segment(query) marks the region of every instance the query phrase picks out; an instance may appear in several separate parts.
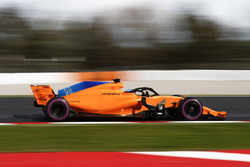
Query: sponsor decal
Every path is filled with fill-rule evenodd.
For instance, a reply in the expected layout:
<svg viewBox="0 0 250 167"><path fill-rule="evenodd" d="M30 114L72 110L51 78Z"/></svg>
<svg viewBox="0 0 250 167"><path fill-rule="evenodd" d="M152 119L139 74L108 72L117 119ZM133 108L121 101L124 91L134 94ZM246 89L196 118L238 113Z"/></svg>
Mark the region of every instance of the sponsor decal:
<svg viewBox="0 0 250 167"><path fill-rule="evenodd" d="M80 103L80 100L73 100L71 101L68 102L75 103Z"/></svg>
<svg viewBox="0 0 250 167"><path fill-rule="evenodd" d="M64 89L65 94L68 95L73 93L72 89L69 87L68 87Z"/></svg>
<svg viewBox="0 0 250 167"><path fill-rule="evenodd" d="M102 95L120 95L120 93L102 93Z"/></svg>
<svg viewBox="0 0 250 167"><path fill-rule="evenodd" d="M39 101L48 101L45 99L36 99Z"/></svg>

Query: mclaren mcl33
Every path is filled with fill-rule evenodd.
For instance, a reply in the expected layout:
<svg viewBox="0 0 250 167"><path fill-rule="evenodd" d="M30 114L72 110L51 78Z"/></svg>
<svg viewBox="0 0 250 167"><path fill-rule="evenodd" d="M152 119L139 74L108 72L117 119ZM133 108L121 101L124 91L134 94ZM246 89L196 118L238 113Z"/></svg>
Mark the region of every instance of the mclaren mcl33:
<svg viewBox="0 0 250 167"><path fill-rule="evenodd" d="M168 96L159 95L154 89L147 87L140 87L124 91L122 90L123 86L119 79L114 79L114 82L105 82L85 81L65 88L58 91L58 94L55 94L51 87L47 85L39 85L37 86L31 85L32 90L36 99L34 103L34 107L41 107L47 117L54 121L63 121L72 116L104 117L136 117L159 120L170 119L193 121L203 118L216 119L223 119L227 117L227 113L224 111L216 111L201 105L200 101L194 98L188 97L184 97L176 95Z"/></svg>

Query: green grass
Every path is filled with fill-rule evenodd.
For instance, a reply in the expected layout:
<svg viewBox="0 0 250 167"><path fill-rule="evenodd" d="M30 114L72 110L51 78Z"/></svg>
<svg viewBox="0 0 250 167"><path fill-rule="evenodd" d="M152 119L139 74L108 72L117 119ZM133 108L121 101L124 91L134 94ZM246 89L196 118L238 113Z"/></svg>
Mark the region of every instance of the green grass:
<svg viewBox="0 0 250 167"><path fill-rule="evenodd" d="M0 152L46 152L77 151L157 151L180 150L216 150L239 149L250 149L250 123L227 123L223 124L147 124L105 125L38 125L0 126Z"/></svg>

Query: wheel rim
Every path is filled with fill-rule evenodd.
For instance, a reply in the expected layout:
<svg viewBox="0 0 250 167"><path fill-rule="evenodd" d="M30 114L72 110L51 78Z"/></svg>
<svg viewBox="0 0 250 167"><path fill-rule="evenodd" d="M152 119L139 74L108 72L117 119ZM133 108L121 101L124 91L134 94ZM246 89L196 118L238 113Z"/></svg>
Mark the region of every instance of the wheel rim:
<svg viewBox="0 0 250 167"><path fill-rule="evenodd" d="M51 115L57 118L59 118L64 117L67 112L65 106L63 104L59 103L56 103L52 105L51 108L51 112L50 110Z"/></svg>
<svg viewBox="0 0 250 167"><path fill-rule="evenodd" d="M57 102L51 105L50 114L52 117L60 119L60 118L64 118L65 116L66 114L67 116L67 109L66 107L63 103Z"/></svg>
<svg viewBox="0 0 250 167"><path fill-rule="evenodd" d="M200 113L200 109L198 104L195 102L192 102L188 103L185 107L184 111L187 116L193 118L193 117L197 117Z"/></svg>

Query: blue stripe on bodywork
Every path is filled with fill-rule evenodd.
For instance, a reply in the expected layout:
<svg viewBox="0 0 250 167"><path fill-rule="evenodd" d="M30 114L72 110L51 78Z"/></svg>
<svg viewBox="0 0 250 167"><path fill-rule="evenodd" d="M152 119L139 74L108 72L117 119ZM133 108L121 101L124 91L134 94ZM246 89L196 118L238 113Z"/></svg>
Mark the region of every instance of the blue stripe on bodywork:
<svg viewBox="0 0 250 167"><path fill-rule="evenodd" d="M65 88L58 91L58 96L61 97L77 92L85 89L100 85L108 83L111 83L109 82L104 82L88 81L83 81L85 82L81 82L71 86Z"/></svg>

